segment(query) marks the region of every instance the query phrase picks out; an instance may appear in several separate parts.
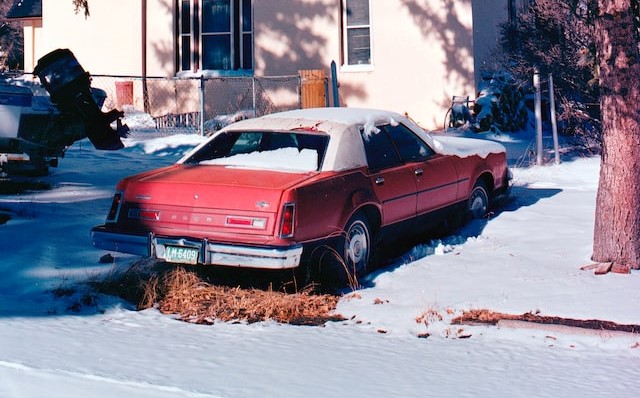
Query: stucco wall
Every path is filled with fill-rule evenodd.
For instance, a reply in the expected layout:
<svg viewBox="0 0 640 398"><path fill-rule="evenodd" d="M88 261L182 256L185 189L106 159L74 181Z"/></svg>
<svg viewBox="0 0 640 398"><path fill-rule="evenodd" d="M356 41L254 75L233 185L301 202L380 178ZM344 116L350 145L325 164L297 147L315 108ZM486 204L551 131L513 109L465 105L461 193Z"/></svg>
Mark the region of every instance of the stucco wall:
<svg viewBox="0 0 640 398"><path fill-rule="evenodd" d="M488 19L493 24L492 8L505 9L506 0L371 0L372 52L372 67L357 71L341 65L341 26L338 0L255 0L254 5L254 46L255 74L259 76L295 75L299 69L323 69L329 74L331 60L337 61L341 106L383 108L407 114L423 126L434 129L442 127L446 111L453 95L468 95L473 98L475 93L474 51L481 51L477 41L487 42L495 30L486 30L481 23L472 24L472 17ZM75 14L71 2L44 0L43 5L43 26L34 53L35 60L55 48L70 48L84 67L92 74L142 75L141 0L95 0L90 2L91 17ZM173 76L175 72L174 0L147 0L147 75L152 76ZM471 4L484 3L481 13ZM474 32L480 38L473 41Z"/></svg>
<svg viewBox="0 0 640 398"><path fill-rule="evenodd" d="M290 0L284 8L282 0L262 0L255 3L255 54L256 74L274 75L295 73L299 69L323 69L329 73L331 61L335 60L339 64L340 101L342 106L383 108L407 114L427 128L441 128L452 95L475 95L474 78L471 0L448 1L410 0L371 0L372 52L373 65L369 68L355 69L341 65L341 24L336 0Z"/></svg>
<svg viewBox="0 0 640 398"><path fill-rule="evenodd" d="M85 69L94 74L141 75L142 58L141 17L142 13L141 0L94 0L89 2L90 16L86 18L83 13L75 14L71 1L45 1L43 3L43 34L35 49L36 59L57 48L68 48L73 52ZM173 73L173 2L169 0L147 0L148 20L148 74L165 74Z"/></svg>
<svg viewBox="0 0 640 398"><path fill-rule="evenodd" d="M152 76L173 76L175 72L175 48L174 37L175 27L174 4L174 0L147 0L147 75ZM140 0L133 2L137 4Z"/></svg>
<svg viewBox="0 0 640 398"><path fill-rule="evenodd" d="M350 72L348 67L340 68L341 95L348 106L364 106L388 109L407 114L422 126L433 129L442 127L445 114L453 95L473 95L474 88L473 69L471 3L466 0L453 2L409 0L393 1L372 0L371 19L373 33L372 56L373 68L367 72Z"/></svg>
<svg viewBox="0 0 640 398"><path fill-rule="evenodd" d="M26 71L32 71L36 64L38 59L35 53L35 44L42 40L42 19L35 19L33 20L27 20L23 21L24 51L24 62L23 69Z"/></svg>
<svg viewBox="0 0 640 398"><path fill-rule="evenodd" d="M338 0L292 0L285 2L281 0L262 0L254 2L255 62L255 71L257 75L285 75L296 74L299 69L328 69L332 59L337 59L339 48L339 13Z"/></svg>

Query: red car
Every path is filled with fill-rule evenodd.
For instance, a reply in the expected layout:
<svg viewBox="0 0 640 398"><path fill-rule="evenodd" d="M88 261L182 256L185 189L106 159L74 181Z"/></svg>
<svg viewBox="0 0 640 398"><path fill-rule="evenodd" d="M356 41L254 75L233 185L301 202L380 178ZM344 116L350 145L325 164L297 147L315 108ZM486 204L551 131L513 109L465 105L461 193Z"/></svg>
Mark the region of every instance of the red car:
<svg viewBox="0 0 640 398"><path fill-rule="evenodd" d="M504 146L490 141L431 135L406 118L396 113L369 109L319 108L278 113L238 122L222 129L173 165L126 178L119 182L105 224L92 228L93 245L101 249L154 257L171 263L200 264L275 269L295 268L338 255L342 263L359 275L365 272L375 249L390 241L442 228L466 217L485 216L493 199L507 192L509 175Z"/></svg>

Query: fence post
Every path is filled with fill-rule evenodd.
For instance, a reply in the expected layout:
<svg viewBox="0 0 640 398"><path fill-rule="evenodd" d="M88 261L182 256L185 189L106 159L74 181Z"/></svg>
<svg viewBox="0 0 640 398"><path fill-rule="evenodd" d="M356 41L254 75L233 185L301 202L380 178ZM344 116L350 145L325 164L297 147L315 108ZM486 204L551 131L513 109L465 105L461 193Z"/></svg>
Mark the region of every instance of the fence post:
<svg viewBox="0 0 640 398"><path fill-rule="evenodd" d="M199 134L204 137L205 109L205 80L204 76L200 76L200 107Z"/></svg>
<svg viewBox="0 0 640 398"><path fill-rule="evenodd" d="M542 165L542 153L543 149L542 138L542 127L541 104L541 99L540 76L539 72L536 68L534 71L533 82L535 90L535 113L537 148L537 152L536 165Z"/></svg>
<svg viewBox="0 0 640 398"><path fill-rule="evenodd" d="M553 139L555 159L555 164L560 164L559 144L558 139L557 122L556 117L555 100L553 80L551 72L548 77L549 81L550 108L550 113L552 128Z"/></svg>
<svg viewBox="0 0 640 398"><path fill-rule="evenodd" d="M256 77L254 74L252 77L252 102L253 112L255 116L259 116L257 109L256 100Z"/></svg>
<svg viewBox="0 0 640 398"><path fill-rule="evenodd" d="M338 88L339 86L337 75L337 69L336 62L332 60L331 65L331 75L332 91L333 101L334 107L340 107L339 94Z"/></svg>

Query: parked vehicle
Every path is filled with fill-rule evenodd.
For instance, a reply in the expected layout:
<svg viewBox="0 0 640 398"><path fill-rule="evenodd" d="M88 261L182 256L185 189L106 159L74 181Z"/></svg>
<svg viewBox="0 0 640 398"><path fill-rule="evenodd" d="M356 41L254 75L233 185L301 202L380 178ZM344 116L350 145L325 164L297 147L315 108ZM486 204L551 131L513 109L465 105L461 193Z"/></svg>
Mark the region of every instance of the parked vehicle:
<svg viewBox="0 0 640 398"><path fill-rule="evenodd" d="M504 146L490 141L431 135L403 116L387 111L341 108L319 108L284 112L241 121L225 127L173 165L128 177L119 182L105 222L91 230L93 244L100 249L154 257L171 263L198 264L275 269L297 268L338 256L344 266L356 275L365 273L377 248L393 239L433 231L469 217L479 218L487 214L491 201L508 190L508 172Z"/></svg>
<svg viewBox="0 0 640 398"><path fill-rule="evenodd" d="M0 79L0 171L0 179L18 174L35 175L46 175L50 166L57 166L59 158L63 157L67 148L76 141L88 137L96 149L115 150L124 147L120 139L127 134L128 128L120 122L123 112L115 110L105 113L100 110L107 95L103 90L90 87L90 76L80 65L71 50L58 48L40 59L34 71L40 80L40 84L25 76ZM111 122L116 122L116 129L111 128Z"/></svg>

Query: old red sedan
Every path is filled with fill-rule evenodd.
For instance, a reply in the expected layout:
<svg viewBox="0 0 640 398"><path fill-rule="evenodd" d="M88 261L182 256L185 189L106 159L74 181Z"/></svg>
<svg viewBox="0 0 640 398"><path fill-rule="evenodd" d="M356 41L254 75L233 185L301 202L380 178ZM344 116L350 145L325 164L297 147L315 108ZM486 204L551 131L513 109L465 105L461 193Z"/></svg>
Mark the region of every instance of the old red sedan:
<svg viewBox="0 0 640 398"><path fill-rule="evenodd" d="M173 165L129 177L119 182L105 223L91 230L93 244L100 249L154 257L170 263L199 264L274 269L296 268L330 258L338 259L343 266L356 274L365 273L376 248L397 238L414 237L471 217L484 217L493 199L507 192L508 173L504 146L490 141L431 135L403 116L388 111L342 108L319 108L278 113L238 122L219 131Z"/></svg>

